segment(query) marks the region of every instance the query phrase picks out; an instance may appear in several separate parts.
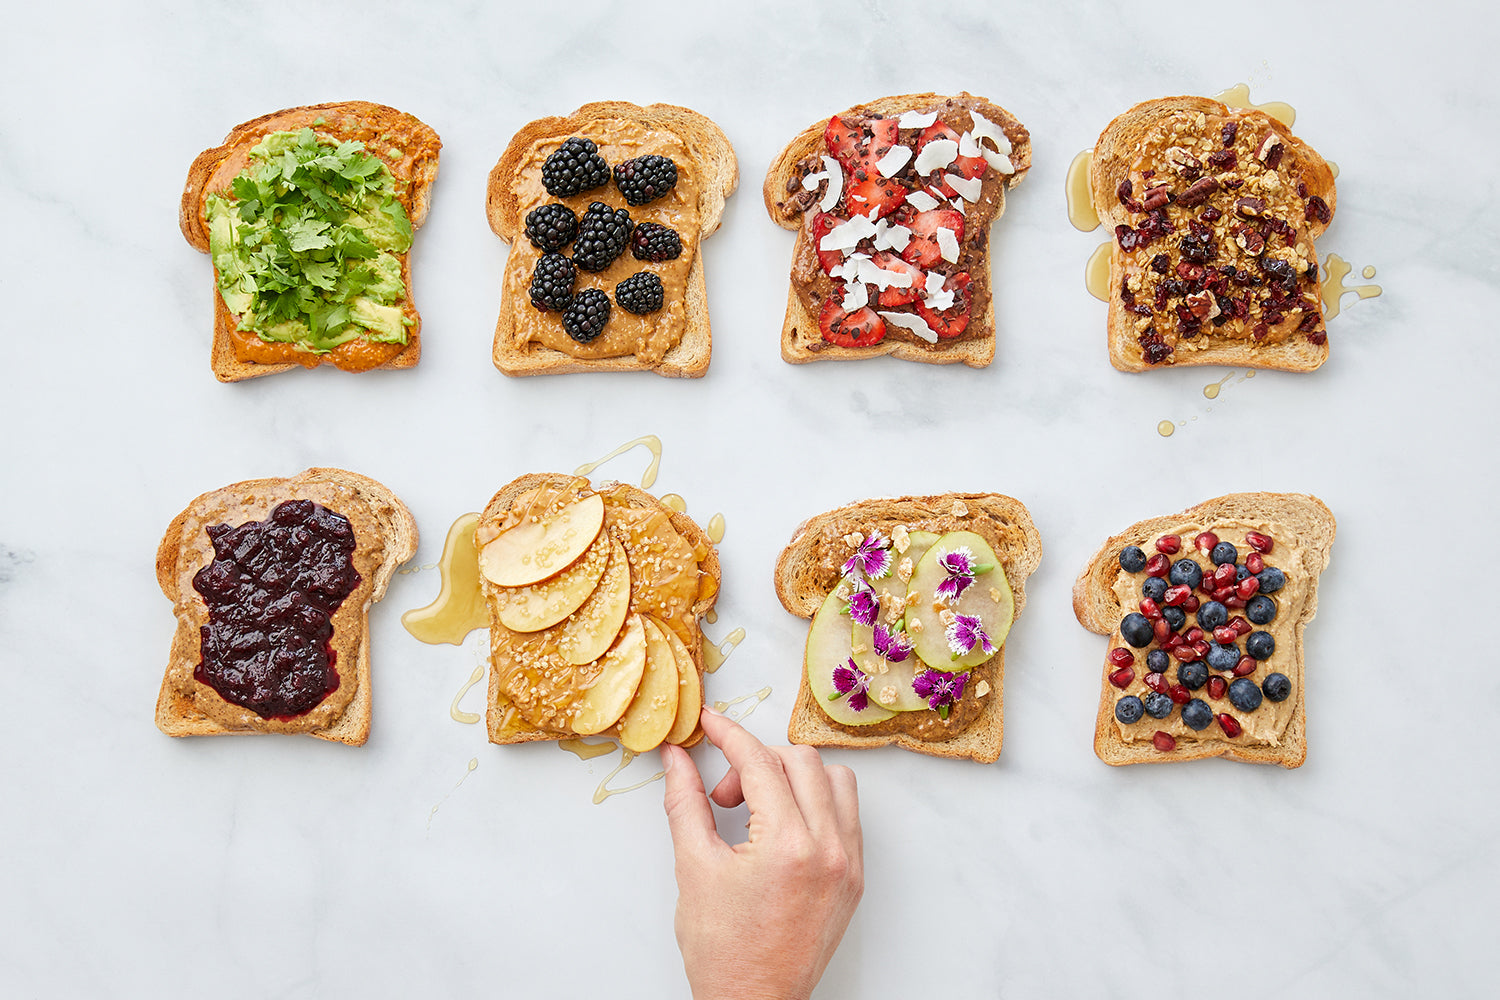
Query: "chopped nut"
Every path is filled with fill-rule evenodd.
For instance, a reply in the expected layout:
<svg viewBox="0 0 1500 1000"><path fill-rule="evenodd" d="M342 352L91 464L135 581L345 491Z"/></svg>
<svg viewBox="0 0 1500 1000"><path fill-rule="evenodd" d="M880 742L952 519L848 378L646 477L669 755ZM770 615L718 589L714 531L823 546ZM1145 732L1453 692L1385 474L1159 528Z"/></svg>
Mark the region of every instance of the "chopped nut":
<svg viewBox="0 0 1500 1000"><path fill-rule="evenodd" d="M893 527L892 532L892 540L895 548L898 554L904 554L907 550L910 543L910 539L908 529L903 525L898 524Z"/></svg>
<svg viewBox="0 0 1500 1000"><path fill-rule="evenodd" d="M851 653L857 656L870 651L870 647L866 646L863 644L856 644L851 646Z"/></svg>
<svg viewBox="0 0 1500 1000"><path fill-rule="evenodd" d="M986 696L991 692L991 688L986 680L980 679L977 683L974 690L976 697L981 698Z"/></svg>
<svg viewBox="0 0 1500 1000"><path fill-rule="evenodd" d="M885 685L879 691L877 695L877 699L880 703L888 705L892 704L896 701L898 694L897 688L893 685Z"/></svg>
<svg viewBox="0 0 1500 1000"><path fill-rule="evenodd" d="M962 499L955 499L952 504L951 512L954 517L962 518L969 514L969 508Z"/></svg>
<svg viewBox="0 0 1500 1000"><path fill-rule="evenodd" d="M955 621L957 616L955 612L950 609L945 609L940 612L939 617L940 622L945 626L950 625Z"/></svg>
<svg viewBox="0 0 1500 1000"><path fill-rule="evenodd" d="M1188 309L1194 316L1201 320L1210 320L1221 313L1212 292L1206 289L1201 292L1190 294L1184 299Z"/></svg>
<svg viewBox="0 0 1500 1000"><path fill-rule="evenodd" d="M992 602L999 604L1002 600L1002 596L998 589L993 587L989 587L988 594Z"/></svg>
<svg viewBox="0 0 1500 1000"><path fill-rule="evenodd" d="M910 633L915 634L922 632L923 628L922 622L917 617L910 617L907 622L907 629Z"/></svg>
<svg viewBox="0 0 1500 1000"><path fill-rule="evenodd" d="M1210 175L1200 178L1179 195L1177 204L1184 207L1193 207L1205 201L1219 186L1219 181Z"/></svg>
<svg viewBox="0 0 1500 1000"><path fill-rule="evenodd" d="M909 582L914 571L914 565L912 559L908 557L902 559L898 565L896 570L898 578L903 582Z"/></svg>
<svg viewBox="0 0 1500 1000"><path fill-rule="evenodd" d="M864 535L856 530L843 536L843 541L852 547L857 548L864 542Z"/></svg>

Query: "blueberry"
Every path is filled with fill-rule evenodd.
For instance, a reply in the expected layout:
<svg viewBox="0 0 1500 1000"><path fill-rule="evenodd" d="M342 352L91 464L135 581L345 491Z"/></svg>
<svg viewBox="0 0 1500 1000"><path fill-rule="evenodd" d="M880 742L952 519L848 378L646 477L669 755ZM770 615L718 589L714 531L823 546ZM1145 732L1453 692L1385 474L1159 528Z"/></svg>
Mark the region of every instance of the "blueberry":
<svg viewBox="0 0 1500 1000"><path fill-rule="evenodd" d="M1124 724L1131 724L1137 722L1143 716L1144 708L1141 699L1133 695L1126 695L1117 701L1114 713L1117 720Z"/></svg>
<svg viewBox="0 0 1500 1000"><path fill-rule="evenodd" d="M1206 728L1214 719L1214 713L1207 703L1199 699L1194 698L1184 705L1182 711L1182 718L1185 725L1196 731L1200 731Z"/></svg>
<svg viewBox="0 0 1500 1000"><path fill-rule="evenodd" d="M1177 669L1177 680L1190 690L1196 690L1202 687L1207 681L1209 674L1207 666L1201 661L1192 661L1192 662L1180 664Z"/></svg>
<svg viewBox="0 0 1500 1000"><path fill-rule="evenodd" d="M1122 549L1118 557L1121 568L1130 573L1137 573L1143 570L1146 564L1147 558L1143 550L1139 546L1131 545Z"/></svg>
<svg viewBox="0 0 1500 1000"><path fill-rule="evenodd" d="M1217 566L1227 563L1232 564L1238 562L1238 550L1231 542L1222 541L1214 546L1210 554L1211 561Z"/></svg>
<svg viewBox="0 0 1500 1000"><path fill-rule="evenodd" d="M1245 565L1241 564L1236 567L1236 582L1242 581L1251 575L1249 569Z"/></svg>
<svg viewBox="0 0 1500 1000"><path fill-rule="evenodd" d="M1208 631L1226 624L1229 616L1226 606L1222 603L1217 601L1207 601L1200 605L1197 615L1197 619L1199 626Z"/></svg>
<svg viewBox="0 0 1500 1000"><path fill-rule="evenodd" d="M1228 698L1234 706L1244 712L1250 712L1259 707L1262 702L1262 691L1250 677L1241 677L1230 683L1228 690Z"/></svg>
<svg viewBox="0 0 1500 1000"><path fill-rule="evenodd" d="M1166 580L1160 577L1148 577L1143 583L1142 588L1144 596L1158 602L1162 600L1168 587Z"/></svg>
<svg viewBox="0 0 1500 1000"><path fill-rule="evenodd" d="M1248 601L1246 607L1246 616L1250 622L1260 625L1269 623L1276 617L1277 609L1275 602L1269 597L1258 593Z"/></svg>
<svg viewBox="0 0 1500 1000"><path fill-rule="evenodd" d="M1163 719L1171 713L1174 704L1168 695L1152 691L1146 694L1143 700L1145 713L1156 719Z"/></svg>
<svg viewBox="0 0 1500 1000"><path fill-rule="evenodd" d="M1170 568L1169 575L1170 582L1175 585L1184 585L1194 588L1198 587L1202 577L1202 571L1197 562L1190 558L1182 558L1174 562Z"/></svg>
<svg viewBox="0 0 1500 1000"><path fill-rule="evenodd" d="M1163 618L1174 631L1181 630L1186 622L1186 613L1179 607L1169 606L1161 609Z"/></svg>
<svg viewBox="0 0 1500 1000"><path fill-rule="evenodd" d="M1263 661L1269 658L1275 651L1275 638L1267 631L1253 631L1246 639L1246 653L1255 659Z"/></svg>
<svg viewBox="0 0 1500 1000"><path fill-rule="evenodd" d="M1210 647L1206 660L1210 669L1223 672L1232 671L1237 664L1241 654L1236 644L1222 644L1214 643Z"/></svg>
<svg viewBox="0 0 1500 1000"><path fill-rule="evenodd" d="M1291 694L1291 682L1287 676L1278 672L1273 672L1266 677L1262 686L1265 697L1274 702L1284 701Z"/></svg>
<svg viewBox="0 0 1500 1000"><path fill-rule="evenodd" d="M1165 650L1159 649L1155 649L1148 652L1146 660L1147 666L1150 671L1160 673L1164 673L1170 664L1171 660L1169 655Z"/></svg>
<svg viewBox="0 0 1500 1000"><path fill-rule="evenodd" d="M1268 566L1257 576L1260 584L1259 591L1264 594L1274 593L1282 588L1285 583L1285 575L1281 569Z"/></svg>
<svg viewBox="0 0 1500 1000"><path fill-rule="evenodd" d="M1152 623L1143 615L1133 611L1121 620L1120 629L1123 639L1135 648L1142 648L1150 644L1154 637Z"/></svg>

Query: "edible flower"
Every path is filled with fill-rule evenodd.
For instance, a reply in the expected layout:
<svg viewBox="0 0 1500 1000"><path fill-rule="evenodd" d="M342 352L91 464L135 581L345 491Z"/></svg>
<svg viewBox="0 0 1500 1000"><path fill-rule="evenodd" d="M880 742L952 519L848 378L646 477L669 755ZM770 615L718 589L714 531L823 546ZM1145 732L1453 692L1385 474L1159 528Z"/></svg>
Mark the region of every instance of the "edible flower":
<svg viewBox="0 0 1500 1000"><path fill-rule="evenodd" d="M935 670L928 670L914 677L913 688L918 695L926 700L931 708L937 710L943 719L947 719L952 705L961 699L969 676L969 673L951 673Z"/></svg>
<svg viewBox="0 0 1500 1000"><path fill-rule="evenodd" d="M906 633L900 630L887 630L883 624L876 624L874 630L873 643L875 652L886 660L892 662L903 662L912 651L913 645Z"/></svg>
<svg viewBox="0 0 1500 1000"><path fill-rule="evenodd" d="M971 550L964 545L944 554L939 560L940 565L949 575L938 585L937 594L951 605L956 602L967 587L973 582L976 575L990 571L994 565L977 563Z"/></svg>
<svg viewBox="0 0 1500 1000"><path fill-rule="evenodd" d="M882 579L891 572L893 561L891 553L891 541L878 531L872 531L870 535L860 543L854 554L842 567L843 576L850 577L858 570L871 579Z"/></svg>
<svg viewBox="0 0 1500 1000"><path fill-rule="evenodd" d="M854 623L866 626L874 625L879 613L879 601L873 589L864 580L856 579L855 591L850 595L847 612Z"/></svg>
<svg viewBox="0 0 1500 1000"><path fill-rule="evenodd" d="M859 669L851 656L846 665L835 668L832 676L835 692L829 695L830 702L842 696L847 696L850 708L857 712L864 711L868 706L868 691L870 680L869 676Z"/></svg>
<svg viewBox="0 0 1500 1000"><path fill-rule="evenodd" d="M945 635L955 660L969 653L978 645L988 654L992 654L997 650L982 628L982 622L978 616L958 614L946 629Z"/></svg>

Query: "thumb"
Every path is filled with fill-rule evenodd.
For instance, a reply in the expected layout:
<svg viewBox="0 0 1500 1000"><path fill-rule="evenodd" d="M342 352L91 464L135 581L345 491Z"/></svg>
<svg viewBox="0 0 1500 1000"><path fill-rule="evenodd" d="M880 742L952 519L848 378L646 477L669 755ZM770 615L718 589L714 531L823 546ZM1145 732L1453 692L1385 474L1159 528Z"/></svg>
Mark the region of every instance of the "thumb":
<svg viewBox="0 0 1500 1000"><path fill-rule="evenodd" d="M681 747L665 743L660 746L665 773L664 804L675 852L680 862L684 855L696 855L712 848L716 843L722 845L700 775L690 756Z"/></svg>

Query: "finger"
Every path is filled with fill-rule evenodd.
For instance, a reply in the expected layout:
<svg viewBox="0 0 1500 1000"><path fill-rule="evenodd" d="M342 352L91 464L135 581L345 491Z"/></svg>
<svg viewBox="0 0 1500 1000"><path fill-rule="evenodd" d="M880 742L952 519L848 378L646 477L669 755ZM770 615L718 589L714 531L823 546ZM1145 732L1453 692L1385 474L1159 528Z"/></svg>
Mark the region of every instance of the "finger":
<svg viewBox="0 0 1500 1000"><path fill-rule="evenodd" d="M695 765L685 750L672 744L662 744L661 757L665 772L664 803L675 853L680 859L684 854L697 855L719 846L726 846L719 837L702 781Z"/></svg>
<svg viewBox="0 0 1500 1000"><path fill-rule="evenodd" d="M805 825L782 764L781 757L736 723L724 716L705 709L700 718L706 735L723 752L731 767L738 775L743 801L749 805L753 820L757 818L775 827L792 824Z"/></svg>
<svg viewBox="0 0 1500 1000"><path fill-rule="evenodd" d="M809 746L796 745L776 748L798 807L810 831L817 837L835 837L840 831L828 774L817 750Z"/></svg>
<svg viewBox="0 0 1500 1000"><path fill-rule="evenodd" d="M831 765L826 768L839 828L847 849L862 854L862 831L859 817L857 787L854 771L841 765Z"/></svg>
<svg viewBox="0 0 1500 1000"><path fill-rule="evenodd" d="M744 795L738 771L731 767L721 779L710 794L711 801L723 808L734 808L744 802Z"/></svg>

